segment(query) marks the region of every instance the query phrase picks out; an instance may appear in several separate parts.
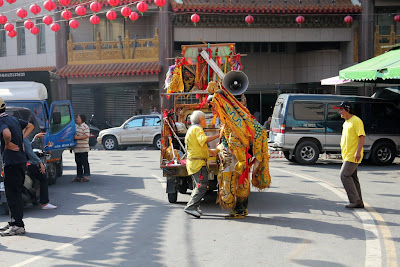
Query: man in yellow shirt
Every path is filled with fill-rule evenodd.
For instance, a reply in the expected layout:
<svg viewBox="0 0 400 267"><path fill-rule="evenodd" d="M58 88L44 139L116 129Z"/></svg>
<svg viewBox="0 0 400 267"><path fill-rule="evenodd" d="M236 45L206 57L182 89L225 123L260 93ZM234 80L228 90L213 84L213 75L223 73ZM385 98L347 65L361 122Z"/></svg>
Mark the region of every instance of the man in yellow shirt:
<svg viewBox="0 0 400 267"><path fill-rule="evenodd" d="M361 119L353 114L350 103L348 102L343 102L339 106L333 107L338 110L339 108L341 117L345 119L342 132L341 141L341 151L343 163L341 168L340 175L342 183L345 189L350 203L345 208L364 208L359 180L357 174L357 168L363 157L363 148L365 137L364 125Z"/></svg>
<svg viewBox="0 0 400 267"><path fill-rule="evenodd" d="M216 153L208 149L207 143L211 142L219 137L219 134L212 136L206 136L203 129L207 126L205 115L202 111L197 110L192 113L190 118L192 125L188 130L185 137L185 141L187 152L187 157L186 166L188 174L191 175L195 183L195 186L192 192L191 197L184 210L188 214L200 219L202 213L199 209L201 200L206 193L208 188L208 180L207 161L209 157L209 152Z"/></svg>

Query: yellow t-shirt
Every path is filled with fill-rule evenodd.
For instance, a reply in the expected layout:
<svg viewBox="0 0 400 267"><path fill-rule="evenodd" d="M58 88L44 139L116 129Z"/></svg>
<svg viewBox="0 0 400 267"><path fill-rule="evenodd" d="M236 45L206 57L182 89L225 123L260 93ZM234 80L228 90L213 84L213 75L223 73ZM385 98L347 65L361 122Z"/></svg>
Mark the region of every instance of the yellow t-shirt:
<svg viewBox="0 0 400 267"><path fill-rule="evenodd" d="M207 143L207 137L204 132L202 128L198 125L192 125L188 130L185 137L185 142L187 150L187 157L186 166L189 176L199 171L202 167L206 165L206 161L209 157L209 153ZM205 159L203 160L196 160L198 159Z"/></svg>
<svg viewBox="0 0 400 267"><path fill-rule="evenodd" d="M359 138L359 136L365 136L364 126L362 121L358 116L353 115L349 120L347 120L343 123L343 127L341 139L341 144L340 142L341 148L342 160L351 162L356 163L360 163L363 157L363 147L361 150L361 157L360 161L356 162L354 156L357 150Z"/></svg>

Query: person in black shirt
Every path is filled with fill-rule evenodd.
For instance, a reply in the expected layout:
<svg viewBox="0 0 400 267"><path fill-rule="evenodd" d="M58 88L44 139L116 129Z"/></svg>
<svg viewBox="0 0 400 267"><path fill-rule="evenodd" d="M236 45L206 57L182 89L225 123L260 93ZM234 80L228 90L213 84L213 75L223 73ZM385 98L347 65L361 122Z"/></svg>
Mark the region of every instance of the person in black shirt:
<svg viewBox="0 0 400 267"><path fill-rule="evenodd" d="M4 182L7 201L10 211L10 222L4 227L0 229L0 236L10 236L24 234L25 232L23 217L23 202L21 193L25 177L26 160L27 161L23 146L23 138L29 135L34 128L33 124L15 118L5 113L5 109L6 105L2 98L0 98L0 131L1 153L3 161L4 175Z"/></svg>

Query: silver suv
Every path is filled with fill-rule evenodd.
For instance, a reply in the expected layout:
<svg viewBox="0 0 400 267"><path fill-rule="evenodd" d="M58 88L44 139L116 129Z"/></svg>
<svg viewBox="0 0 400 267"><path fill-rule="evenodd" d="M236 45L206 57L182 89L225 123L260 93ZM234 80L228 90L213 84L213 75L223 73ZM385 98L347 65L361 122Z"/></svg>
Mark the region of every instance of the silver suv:
<svg viewBox="0 0 400 267"><path fill-rule="evenodd" d="M123 150L130 146L151 144L160 149L161 147L161 114L153 114L151 115L141 115L132 117L123 123L121 126L107 129L100 131L97 139L98 143L102 144L105 149L108 150L120 149Z"/></svg>
<svg viewBox="0 0 400 267"><path fill-rule="evenodd" d="M334 95L292 94L280 94L276 102L272 117L269 140L270 149L281 151L289 161L304 164L314 164L322 153L341 154L340 143L343 121L335 107L343 101L351 102L353 113L363 120L366 134L364 146L364 159L368 160L377 165L387 165L392 163L395 157L399 155L400 149L400 111L398 107L386 100L367 97Z"/></svg>

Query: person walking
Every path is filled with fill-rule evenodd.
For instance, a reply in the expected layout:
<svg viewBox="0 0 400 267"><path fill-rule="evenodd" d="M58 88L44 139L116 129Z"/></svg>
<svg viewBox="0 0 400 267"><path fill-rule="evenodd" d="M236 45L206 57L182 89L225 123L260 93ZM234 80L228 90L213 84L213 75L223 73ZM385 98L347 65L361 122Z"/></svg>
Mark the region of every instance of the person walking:
<svg viewBox="0 0 400 267"><path fill-rule="evenodd" d="M200 218L202 213L199 208L201 200L208 190L208 177L207 162L209 157L209 153L215 154L215 152L208 149L207 143L211 142L219 137L219 133L213 136L206 136L203 129L207 126L205 115L202 111L195 110L190 117L192 125L188 130L185 137L185 141L187 153L187 157L186 166L188 174L192 176L195 185L189 201L184 209L186 213L195 217Z"/></svg>
<svg viewBox="0 0 400 267"><path fill-rule="evenodd" d="M35 135L35 136L32 142L30 142L28 137L24 138L23 142L26 155L28 160L28 164L27 169L28 169L28 173L32 178L37 179L40 183L40 199L41 209L47 210L48 209L55 209L58 207L49 203L48 186L48 181L45 167L43 163L40 159L34 152L32 148L32 143L36 140L34 139L43 138L44 133L39 133Z"/></svg>
<svg viewBox="0 0 400 267"><path fill-rule="evenodd" d="M340 110L341 117L345 119L343 127L340 145L341 145L341 151L343 163L340 172L341 180L347 194L350 203L344 207L348 208L364 208L364 204L362 198L361 188L357 174L357 168L363 157L363 148L365 137L364 124L360 118L353 114L352 108L350 102L343 102L338 106L333 107Z"/></svg>
<svg viewBox="0 0 400 267"><path fill-rule="evenodd" d="M34 128L34 125L25 121L17 119L5 113L6 104L1 97L0 100L0 133L1 153L3 161L4 175L4 181L6 197L10 212L10 220L6 226L0 228L0 236L11 236L25 234L25 226L23 220L23 201L21 193L25 177L26 161L26 156L23 147L23 138L29 135Z"/></svg>
<svg viewBox="0 0 400 267"><path fill-rule="evenodd" d="M86 122L86 116L82 114L76 116L76 134L73 136L77 143L73 150L75 154L75 160L77 168L77 175L73 181L74 182L89 182L90 172L90 168L88 160L89 144L90 130L88 126L85 122Z"/></svg>

